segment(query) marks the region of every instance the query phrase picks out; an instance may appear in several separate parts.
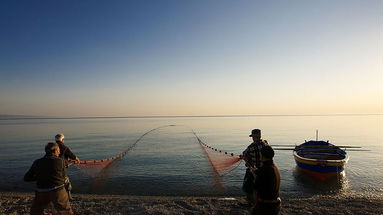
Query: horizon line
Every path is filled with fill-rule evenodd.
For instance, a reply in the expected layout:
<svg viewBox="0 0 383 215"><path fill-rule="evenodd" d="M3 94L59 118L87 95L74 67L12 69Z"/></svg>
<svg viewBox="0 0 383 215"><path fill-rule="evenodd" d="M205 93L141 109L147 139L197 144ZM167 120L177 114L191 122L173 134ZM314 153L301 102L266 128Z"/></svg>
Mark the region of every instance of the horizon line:
<svg viewBox="0 0 383 215"><path fill-rule="evenodd" d="M154 115L142 116L83 116L71 117L43 116L39 116L17 115L10 115L0 114L0 120L15 120L38 119L58 119L56 120L65 119L105 119L132 118L193 118L204 117L208 118L219 117L271 117L304 116L376 116L383 115L383 113L334 113L332 114L241 114L235 115L237 114L217 115L162 115L158 116Z"/></svg>

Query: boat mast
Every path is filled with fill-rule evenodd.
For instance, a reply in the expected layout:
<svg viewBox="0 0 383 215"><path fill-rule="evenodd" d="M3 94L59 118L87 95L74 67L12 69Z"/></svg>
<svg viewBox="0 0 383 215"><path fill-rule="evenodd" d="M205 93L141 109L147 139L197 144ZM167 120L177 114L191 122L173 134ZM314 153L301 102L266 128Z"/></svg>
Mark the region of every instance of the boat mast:
<svg viewBox="0 0 383 215"><path fill-rule="evenodd" d="M318 130L316 130L316 141L318 141Z"/></svg>

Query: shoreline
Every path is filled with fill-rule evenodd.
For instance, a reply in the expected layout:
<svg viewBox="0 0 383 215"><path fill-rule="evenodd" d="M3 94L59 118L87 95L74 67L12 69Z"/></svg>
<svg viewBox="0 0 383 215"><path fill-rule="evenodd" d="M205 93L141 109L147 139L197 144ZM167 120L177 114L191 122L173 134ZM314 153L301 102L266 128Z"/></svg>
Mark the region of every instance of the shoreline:
<svg viewBox="0 0 383 215"><path fill-rule="evenodd" d="M248 208L243 197L199 197L165 196L142 196L110 195L74 194L71 203L73 211L77 214L154 214L236 214L248 214ZM288 198L282 199L282 214L313 214L317 215L332 214L338 214L383 215L383 195L375 194L367 195L363 194L342 194L337 196L322 195L318 195L306 198ZM34 193L0 192L0 214L8 215L21 214L28 214L31 203L34 197Z"/></svg>

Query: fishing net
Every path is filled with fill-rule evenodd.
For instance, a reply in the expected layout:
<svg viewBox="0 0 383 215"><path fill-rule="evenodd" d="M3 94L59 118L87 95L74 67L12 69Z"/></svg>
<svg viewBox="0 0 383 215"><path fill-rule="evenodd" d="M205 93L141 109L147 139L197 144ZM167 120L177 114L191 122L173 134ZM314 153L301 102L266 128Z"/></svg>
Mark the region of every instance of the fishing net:
<svg viewBox="0 0 383 215"><path fill-rule="evenodd" d="M207 146L203 145L204 150L206 155L207 155L209 161L213 167L218 173L221 176L225 175L231 171L232 169L236 167L235 164L237 164L242 160L238 157L233 155L232 157L229 153L221 152L221 151L217 149L209 148L209 146Z"/></svg>
<svg viewBox="0 0 383 215"><path fill-rule="evenodd" d="M121 153L116 155L116 156L104 159L96 160L83 160L78 164L76 164L77 168L82 172L93 178L90 184L91 190L102 190L110 175L113 170L117 164L115 161L122 158L130 152L142 139L146 135L158 129L169 126L174 126L172 125L168 125L166 126L162 126L148 131L142 135L130 146L126 150Z"/></svg>
<svg viewBox="0 0 383 215"><path fill-rule="evenodd" d="M82 160L79 164L75 164L82 172L92 177L96 177L101 175L99 174L108 166L118 159L119 159L125 156L129 151L133 149L142 138L149 133L153 131L167 126L162 126L148 131L142 135L127 149L121 153L109 158L102 159L96 160ZM168 125L171 126L173 125Z"/></svg>
<svg viewBox="0 0 383 215"><path fill-rule="evenodd" d="M109 158L97 160L83 160L78 164L76 164L76 167L80 169L81 171L89 176L94 177L98 176L102 170L113 162L117 159L122 157L122 155L121 154L117 155L117 156Z"/></svg>
<svg viewBox="0 0 383 215"><path fill-rule="evenodd" d="M234 155L233 153L229 153L212 147L203 142L197 135L196 137L198 141L198 142L202 148L204 153L205 154L213 169L219 176L222 176L228 173L234 168L236 167L235 164L239 164L240 160L242 159L238 156Z"/></svg>
<svg viewBox="0 0 383 215"><path fill-rule="evenodd" d="M226 152L212 147L204 143L197 135L193 130L192 132L198 141L198 144L201 146L202 150L210 164L211 164L213 175L217 184L221 184L221 180L220 177L230 172L241 159L241 158L231 153ZM81 171L88 175L92 177L97 177L111 164L117 160L123 157L136 146L139 141L146 135L156 130L161 128L175 125L168 125L166 126L162 126L148 131L141 136L127 149L121 153L109 158L102 159L98 160L82 160L79 164L75 164Z"/></svg>

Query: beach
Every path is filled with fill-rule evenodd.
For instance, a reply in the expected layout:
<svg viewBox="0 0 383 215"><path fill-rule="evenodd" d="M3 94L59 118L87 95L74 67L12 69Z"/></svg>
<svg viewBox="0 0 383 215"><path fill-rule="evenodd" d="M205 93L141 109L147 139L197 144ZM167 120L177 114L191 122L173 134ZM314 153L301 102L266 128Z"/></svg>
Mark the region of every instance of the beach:
<svg viewBox="0 0 383 215"><path fill-rule="evenodd" d="M248 208L243 197L197 197L153 196L100 195L78 194L74 194L71 204L75 214L153 214L157 215L184 214L248 214ZM308 198L282 198L282 214L310 214L315 215L334 214L376 215L383 214L383 195L377 195L373 194L369 195L351 194L346 195L339 195L333 196L319 195ZM31 203L34 197L34 193L0 193L0 214L8 215L19 214L28 214Z"/></svg>

